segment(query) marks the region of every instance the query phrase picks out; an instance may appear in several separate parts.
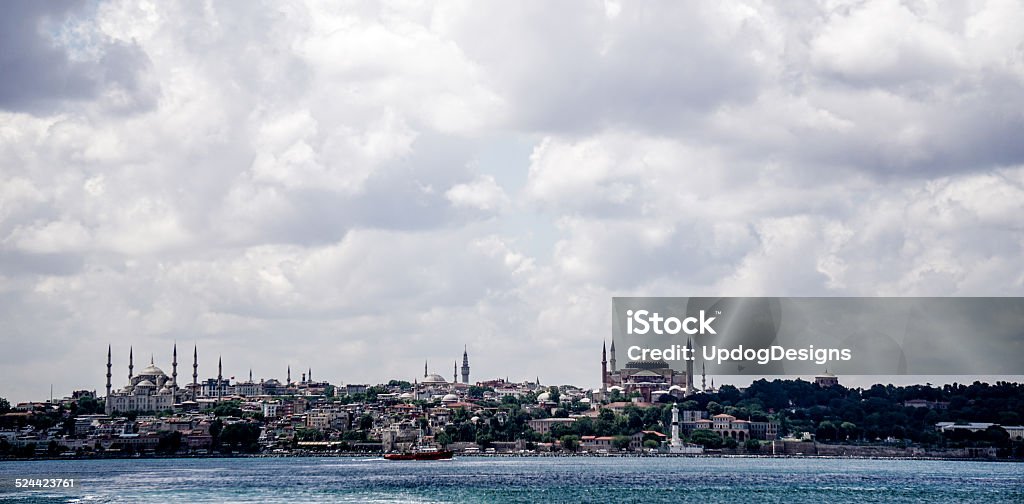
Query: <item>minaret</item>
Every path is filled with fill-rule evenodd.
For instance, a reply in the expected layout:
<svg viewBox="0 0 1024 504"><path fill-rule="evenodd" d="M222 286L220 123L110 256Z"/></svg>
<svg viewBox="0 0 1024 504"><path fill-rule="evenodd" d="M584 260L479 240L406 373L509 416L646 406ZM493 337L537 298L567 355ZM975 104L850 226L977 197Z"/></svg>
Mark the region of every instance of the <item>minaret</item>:
<svg viewBox="0 0 1024 504"><path fill-rule="evenodd" d="M462 383L467 384L469 383L470 369L468 358L468 347L464 346L463 362L461 372L462 370Z"/></svg>
<svg viewBox="0 0 1024 504"><path fill-rule="evenodd" d="M287 370L287 372L286 385L290 385L292 383L291 379L290 370L290 365L288 365Z"/></svg>
<svg viewBox="0 0 1024 504"><path fill-rule="evenodd" d="M686 359L686 395L694 395L694 388L693 359ZM693 357L693 350L692 339L688 337L687 346L689 357Z"/></svg>
<svg viewBox="0 0 1024 504"><path fill-rule="evenodd" d="M111 387L112 389L111 380L112 375L111 371L112 367L111 352L111 347L108 343L108 348L106 382L105 410L108 415L111 411Z"/></svg>
<svg viewBox="0 0 1024 504"><path fill-rule="evenodd" d="M217 400L218 404L221 401L223 393L222 378L222 358L223 357L219 356L218 361L218 366L217 389Z"/></svg>
<svg viewBox="0 0 1024 504"><path fill-rule="evenodd" d="M426 378L428 374L428 365L426 360L425 359L424 369L424 373L423 377Z"/></svg>
<svg viewBox="0 0 1024 504"><path fill-rule="evenodd" d="M617 371L616 360L616 354L614 338L610 346L610 367L611 373L615 373Z"/></svg>
<svg viewBox="0 0 1024 504"><path fill-rule="evenodd" d="M307 378L308 382L312 382L312 377L311 368L308 368Z"/></svg>
<svg viewBox="0 0 1024 504"><path fill-rule="evenodd" d="M602 373L601 382L601 389L602 393L607 392L607 384L608 380L607 367L607 347L606 343L603 343L602 348L601 375Z"/></svg>
<svg viewBox="0 0 1024 504"><path fill-rule="evenodd" d="M702 375L701 390L706 392L707 390L706 373L706 368L705 363L702 362Z"/></svg>
<svg viewBox="0 0 1024 504"><path fill-rule="evenodd" d="M453 371L453 381L452 383L454 384L458 382L458 364L457 360L454 364Z"/></svg>
<svg viewBox="0 0 1024 504"><path fill-rule="evenodd" d="M130 346L129 364L128 369L129 369L128 378L129 385L131 385L131 381L133 377L133 347Z"/></svg>
<svg viewBox="0 0 1024 504"><path fill-rule="evenodd" d="M197 344L194 348L193 376L192 389L192 400L196 400L198 393L198 363Z"/></svg>
<svg viewBox="0 0 1024 504"><path fill-rule="evenodd" d="M252 375L252 371L250 367L249 374L249 383L252 383L253 381Z"/></svg>
<svg viewBox="0 0 1024 504"><path fill-rule="evenodd" d="M171 386L172 392L172 403L177 403L177 361L176 342L173 347L172 356L172 382Z"/></svg>

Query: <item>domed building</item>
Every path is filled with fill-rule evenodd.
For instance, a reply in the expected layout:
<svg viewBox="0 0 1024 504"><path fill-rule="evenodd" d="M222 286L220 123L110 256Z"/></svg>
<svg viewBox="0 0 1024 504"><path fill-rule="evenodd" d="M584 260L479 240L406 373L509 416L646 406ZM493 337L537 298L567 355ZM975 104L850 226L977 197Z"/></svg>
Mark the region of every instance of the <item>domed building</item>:
<svg viewBox="0 0 1024 504"><path fill-rule="evenodd" d="M443 377L436 373L430 373L428 367L428 363L424 362L424 371L422 379L415 383L413 395L415 399L429 401L439 399L450 393L452 389L448 381Z"/></svg>
<svg viewBox="0 0 1024 504"><path fill-rule="evenodd" d="M638 392L645 402L650 402L658 395L670 394L676 396L681 389L684 396L694 393L693 372L693 361L687 361L685 372L674 370L665 360L646 360L630 361L621 369L616 369L615 342L613 341L610 348L611 354L611 369L608 369L608 356L607 349L603 346L602 353L602 394L618 389L627 395ZM692 341L688 341L687 346L692 353Z"/></svg>
<svg viewBox="0 0 1024 504"><path fill-rule="evenodd" d="M170 410L183 399L191 398L190 393L179 388L177 381L177 353L175 345L172 351L172 372L169 377L163 370L156 366L152 356L150 363L139 374L134 374L133 349L129 350L128 384L119 390L113 390L111 385L112 353L108 345L108 352L105 409L106 413L134 411L161 411ZM196 365L194 364L194 381Z"/></svg>

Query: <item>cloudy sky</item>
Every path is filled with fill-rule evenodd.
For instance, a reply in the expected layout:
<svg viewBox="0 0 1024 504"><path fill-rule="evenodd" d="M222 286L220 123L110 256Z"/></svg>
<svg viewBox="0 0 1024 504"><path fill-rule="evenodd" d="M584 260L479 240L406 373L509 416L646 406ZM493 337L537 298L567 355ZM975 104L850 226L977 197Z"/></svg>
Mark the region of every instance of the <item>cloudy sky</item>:
<svg viewBox="0 0 1024 504"><path fill-rule="evenodd" d="M167 372L173 342L186 354L198 343L202 377L214 375L216 356L223 354L226 376L283 377L287 364L333 382L358 383L420 376L424 359L446 377L467 344L475 379L504 377L597 386L601 340L610 334L612 295L726 295L1023 295L1024 276L1024 5L1016 1L922 2L444 2L439 4L311 2L1 2L0 22L0 395L19 402L82 388L103 390L107 343L114 345L116 386L124 385L128 346L134 345L137 364L152 355Z"/></svg>

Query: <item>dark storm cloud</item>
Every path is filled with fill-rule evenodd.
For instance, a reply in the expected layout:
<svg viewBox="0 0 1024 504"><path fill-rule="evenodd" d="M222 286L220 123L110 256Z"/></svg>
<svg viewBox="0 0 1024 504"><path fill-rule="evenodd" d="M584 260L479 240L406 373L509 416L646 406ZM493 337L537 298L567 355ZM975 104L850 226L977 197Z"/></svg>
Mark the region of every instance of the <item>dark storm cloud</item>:
<svg viewBox="0 0 1024 504"><path fill-rule="evenodd" d="M0 108L12 111L45 114L59 110L63 102L92 100L109 90L115 90L122 95L110 108L122 112L151 108L155 102L155 90L144 82L140 74L148 65L148 59L138 46L119 42L103 41L98 49L99 57L97 61L77 61L71 58L66 48L57 43L56 32L63 23L88 6L83 2L72 1L38 2L25 0L0 1L0 80Z"/></svg>

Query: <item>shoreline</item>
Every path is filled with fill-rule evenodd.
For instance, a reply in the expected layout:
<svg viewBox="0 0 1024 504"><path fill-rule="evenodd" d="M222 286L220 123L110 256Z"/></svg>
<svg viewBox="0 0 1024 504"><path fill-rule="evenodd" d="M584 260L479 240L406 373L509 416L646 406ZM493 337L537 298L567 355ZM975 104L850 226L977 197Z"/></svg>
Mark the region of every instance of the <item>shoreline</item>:
<svg viewBox="0 0 1024 504"><path fill-rule="evenodd" d="M502 454L458 454L453 458L573 458L577 457L588 458L692 458L696 459L707 458L770 459L826 459L849 460L905 460L938 461L990 462L1024 463L1024 458L945 457L875 456L840 455L798 455L794 454L782 455L758 454L649 454L627 453L587 454L575 454L506 453ZM373 458L384 460L382 453L301 453L299 454L222 454L200 455L165 455L107 456L42 457L20 458L0 458L0 463L7 462L73 460L89 460L178 459L182 460L193 459L276 458Z"/></svg>

